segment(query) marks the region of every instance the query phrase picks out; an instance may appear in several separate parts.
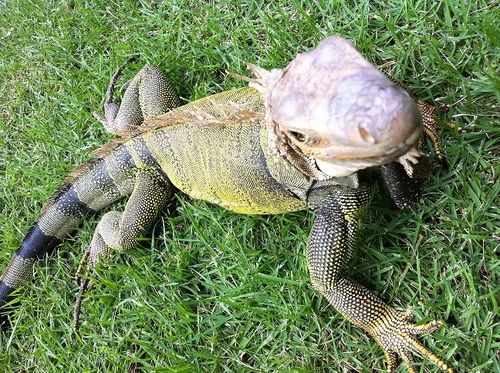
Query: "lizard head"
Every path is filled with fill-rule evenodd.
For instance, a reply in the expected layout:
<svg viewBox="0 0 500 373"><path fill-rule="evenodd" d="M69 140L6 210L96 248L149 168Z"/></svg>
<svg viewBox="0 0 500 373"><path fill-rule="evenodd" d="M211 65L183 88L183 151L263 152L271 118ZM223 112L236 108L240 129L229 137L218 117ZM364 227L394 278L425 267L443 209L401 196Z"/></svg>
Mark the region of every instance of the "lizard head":
<svg viewBox="0 0 500 373"><path fill-rule="evenodd" d="M422 134L422 118L414 101L406 91L397 86L388 78L369 63L353 46L349 41L340 37L332 36L322 41L316 49L299 55L284 69L267 70L254 66L249 66L257 77L252 85L264 95L266 107L266 118L271 131L285 137L303 153L314 158L319 169L328 175L337 177L346 176L361 169L392 162L413 148Z"/></svg>

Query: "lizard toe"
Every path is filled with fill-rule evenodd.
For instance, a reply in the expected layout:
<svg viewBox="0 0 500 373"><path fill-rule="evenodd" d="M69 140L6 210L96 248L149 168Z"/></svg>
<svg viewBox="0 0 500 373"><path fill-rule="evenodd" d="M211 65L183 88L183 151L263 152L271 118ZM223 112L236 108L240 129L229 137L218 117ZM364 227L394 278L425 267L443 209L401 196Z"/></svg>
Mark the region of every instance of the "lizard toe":
<svg viewBox="0 0 500 373"><path fill-rule="evenodd" d="M432 333L444 324L440 321L434 321L421 325L416 325L411 322L412 318L411 313L395 311L385 319L378 327L374 329L372 334L382 348L384 349L387 360L387 373L396 372L397 362L398 355L406 366L409 373L415 373L417 372L413 364L413 354L416 353L425 359L439 367L443 372L453 373L453 369L439 357L419 342L417 338L418 335Z"/></svg>

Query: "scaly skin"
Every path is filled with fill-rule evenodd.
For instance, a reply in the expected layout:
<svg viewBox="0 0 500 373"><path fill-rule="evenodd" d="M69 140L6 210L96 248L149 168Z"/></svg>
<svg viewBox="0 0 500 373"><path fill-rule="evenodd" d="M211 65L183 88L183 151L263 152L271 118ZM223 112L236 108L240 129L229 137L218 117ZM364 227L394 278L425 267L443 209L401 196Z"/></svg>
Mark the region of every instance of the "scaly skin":
<svg viewBox="0 0 500 373"><path fill-rule="evenodd" d="M322 42L316 50L300 55L284 70L267 71L253 67L258 77L252 84L255 88L245 88L221 93L163 113L176 105L177 99L157 68L148 65L131 81L120 107L112 102L113 90L119 71L114 75L107 91L104 116L96 115L107 129L123 136L97 151L98 158L74 170L46 206L6 270L0 283L0 307L6 321L11 293L30 278L34 261L53 248L89 214L100 210L122 197L129 196L124 212L111 211L105 214L98 225L86 256L88 270L113 253L130 248L151 227L159 212L178 189L192 197L206 200L238 213L257 214L275 214L307 209L314 211L316 216L308 241L307 258L312 283L342 315L374 337L384 351L388 361L388 373L396 370L398 355L411 372L417 372L411 364L414 351L450 373L453 369L417 341L417 335L434 331L442 324L437 320L421 326L412 325L410 315L391 308L366 289L343 275L354 249L359 215L371 199L373 188L382 167L382 174L397 204L405 208L417 201L422 177L429 173L426 157L414 148L422 132L422 118L412 98L375 69L344 39L333 37ZM82 279L75 315L76 327L82 298L90 284ZM135 126L143 124L138 130L130 132Z"/></svg>

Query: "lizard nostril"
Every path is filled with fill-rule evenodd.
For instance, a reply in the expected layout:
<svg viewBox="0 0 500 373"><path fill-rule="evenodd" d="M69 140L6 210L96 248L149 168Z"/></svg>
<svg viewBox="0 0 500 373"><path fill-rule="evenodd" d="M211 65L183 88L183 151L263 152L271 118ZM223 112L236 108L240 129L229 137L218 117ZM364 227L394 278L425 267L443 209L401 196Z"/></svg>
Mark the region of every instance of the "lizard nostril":
<svg viewBox="0 0 500 373"><path fill-rule="evenodd" d="M373 137L369 131L364 128L360 127L359 130L360 136L361 134L362 139L368 143L373 144L376 142L374 137Z"/></svg>

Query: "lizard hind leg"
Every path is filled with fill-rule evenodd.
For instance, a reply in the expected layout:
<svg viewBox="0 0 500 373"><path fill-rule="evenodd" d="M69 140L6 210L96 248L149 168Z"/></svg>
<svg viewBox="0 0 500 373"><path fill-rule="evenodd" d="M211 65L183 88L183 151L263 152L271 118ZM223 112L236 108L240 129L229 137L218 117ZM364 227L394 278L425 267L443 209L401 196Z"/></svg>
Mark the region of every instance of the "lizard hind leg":
<svg viewBox="0 0 500 373"><path fill-rule="evenodd" d="M91 286L91 280L80 276L85 272L84 267L88 270L96 266L101 259L103 260L110 256L115 251L121 251L122 249L118 239L119 225L121 219L122 213L115 211L110 211L103 216L97 226L90 245L81 261L76 275L76 279L79 286L79 290L74 312L74 323L75 329L78 329L80 323L79 319L81 306L83 299L83 295L88 291Z"/></svg>
<svg viewBox="0 0 500 373"><path fill-rule="evenodd" d="M135 246L137 240L143 236L155 222L159 211L170 201L174 189L170 182L158 174L156 170L150 169L138 169L136 176L134 189L123 212L111 211L106 213L101 219L96 228L94 235L77 272L77 281L80 287L75 307L74 318L74 325L77 330L80 323L80 312L83 296L91 286L90 279L81 277L84 271L88 272L98 264L116 252L120 252Z"/></svg>
<svg viewBox="0 0 500 373"><path fill-rule="evenodd" d="M148 64L143 67L131 81L129 81L124 93L121 104L119 104L113 100L115 85L122 71L123 67L118 69L111 78L106 92L106 96L104 104L104 116L96 111L93 114L94 118L101 122L108 132L118 135L122 132L132 130L144 124L146 118L159 116L180 105L180 100L172 85L168 79L158 67Z"/></svg>

